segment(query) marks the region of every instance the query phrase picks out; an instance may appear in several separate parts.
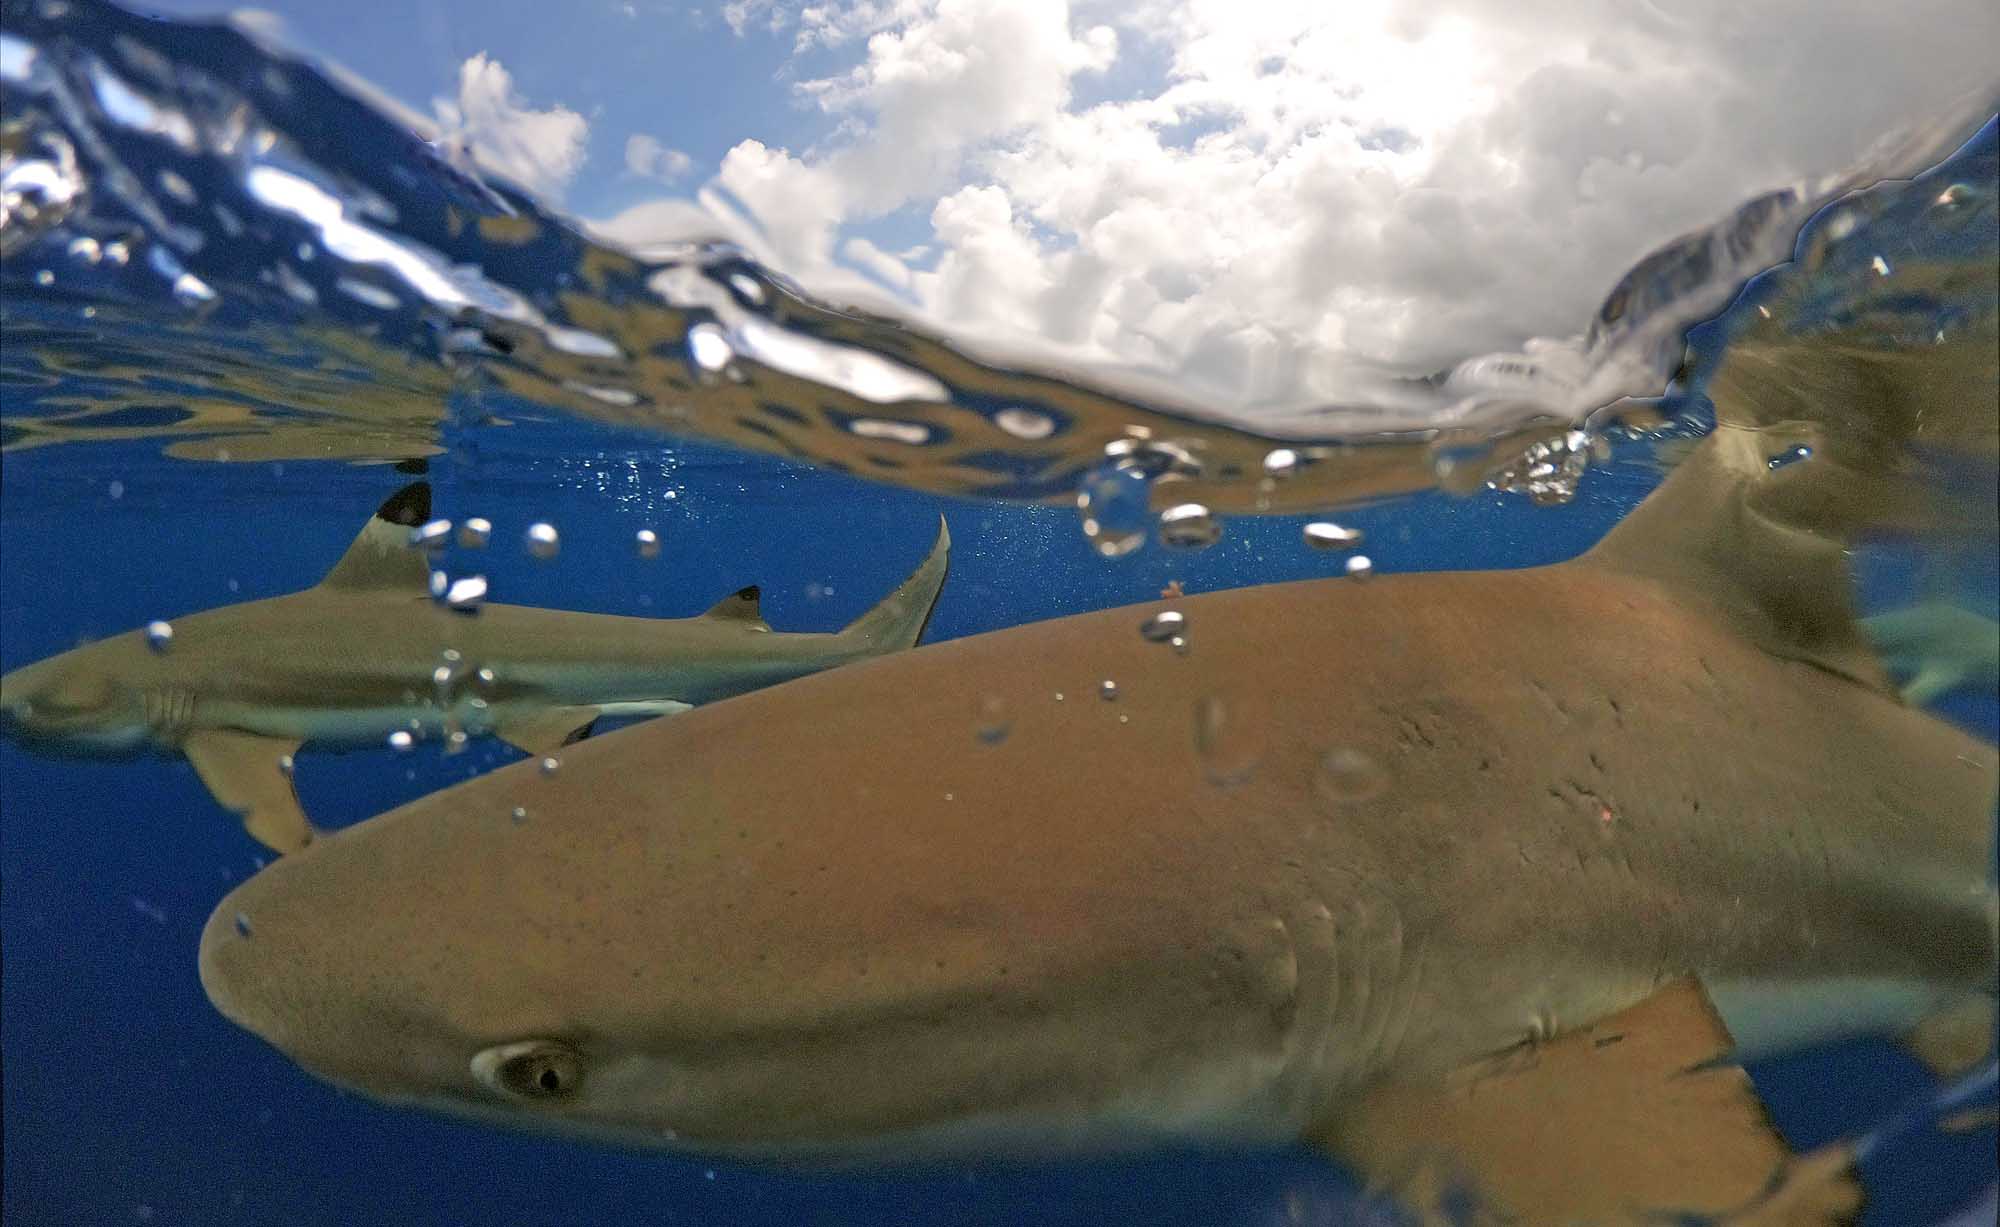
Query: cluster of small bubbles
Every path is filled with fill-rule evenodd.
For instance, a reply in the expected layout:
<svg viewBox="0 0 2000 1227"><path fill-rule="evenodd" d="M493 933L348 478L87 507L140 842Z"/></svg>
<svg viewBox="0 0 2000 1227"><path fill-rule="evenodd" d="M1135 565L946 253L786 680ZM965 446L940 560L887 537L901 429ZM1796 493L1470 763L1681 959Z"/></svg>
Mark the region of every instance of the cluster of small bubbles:
<svg viewBox="0 0 2000 1227"><path fill-rule="evenodd" d="M1358 579L1368 578L1373 572L1372 560L1366 555L1357 554L1347 559L1344 566L1345 573L1349 576Z"/></svg>
<svg viewBox="0 0 2000 1227"><path fill-rule="evenodd" d="M635 536L638 556L644 559L653 559L659 556L661 547L657 532L649 528L643 528L638 530Z"/></svg>
<svg viewBox="0 0 2000 1227"><path fill-rule="evenodd" d="M1170 506L1161 512L1158 519L1159 536L1163 545L1185 549L1204 549L1218 542L1222 532L1221 523L1204 504L1190 502Z"/></svg>
<svg viewBox="0 0 2000 1227"><path fill-rule="evenodd" d="M550 756L542 758L539 765L540 773L545 776L554 776L560 768L560 762L556 757Z"/></svg>
<svg viewBox="0 0 2000 1227"><path fill-rule="evenodd" d="M413 747L415 738L409 730L395 730L389 734L386 740L389 747L398 751L408 751Z"/></svg>
<svg viewBox="0 0 2000 1227"><path fill-rule="evenodd" d="M482 576L468 576L452 582L444 595L447 605L454 610L462 612L476 612L483 603L487 595L488 587L487 580Z"/></svg>
<svg viewBox="0 0 2000 1227"><path fill-rule="evenodd" d="M512 809L510 817L515 824L519 824L525 822L528 816L528 812L526 808L522 806L517 806Z"/></svg>
<svg viewBox="0 0 2000 1227"><path fill-rule="evenodd" d="M1773 471L1782 469L1802 461L1809 460L1813 454L1812 448L1805 444L1797 444L1767 459L1767 468Z"/></svg>
<svg viewBox="0 0 2000 1227"><path fill-rule="evenodd" d="M1106 701L1115 701L1119 696L1119 689L1117 683L1111 679L1104 679L1099 686L1099 696Z"/></svg>
<svg viewBox="0 0 2000 1227"><path fill-rule="evenodd" d="M1362 531L1328 521L1316 521L1305 524L1302 535L1306 545L1317 550L1350 549L1361 545L1365 537Z"/></svg>
<svg viewBox="0 0 2000 1227"><path fill-rule="evenodd" d="M289 778L295 774L295 761L292 754L284 754L279 756L277 764L281 774Z"/></svg>
<svg viewBox="0 0 2000 1227"><path fill-rule="evenodd" d="M1240 701L1209 695L1199 700L1194 707L1193 742L1206 779L1218 787L1228 787L1247 781L1263 755L1261 741L1256 725L1238 710Z"/></svg>
<svg viewBox="0 0 2000 1227"><path fill-rule="evenodd" d="M1389 782L1387 773L1367 755L1356 749L1343 747L1331 750L1322 756L1314 782L1315 791L1324 800L1338 804L1356 803L1378 796L1387 789Z"/></svg>
<svg viewBox="0 0 2000 1227"><path fill-rule="evenodd" d="M145 637L148 647L156 653L163 653L170 648L174 634L173 626L163 620L155 620L148 623L145 629Z"/></svg>
<svg viewBox="0 0 2000 1227"><path fill-rule="evenodd" d="M472 549L484 548L488 543L492 532L492 523L483 517L469 517L460 527L458 538L461 548Z"/></svg>
<svg viewBox="0 0 2000 1227"><path fill-rule="evenodd" d="M1140 632L1143 638L1150 642L1169 642L1185 634L1186 620L1184 614L1174 610L1163 610L1152 615L1141 623Z"/></svg>
<svg viewBox="0 0 2000 1227"><path fill-rule="evenodd" d="M545 522L538 522L529 526L524 535L525 546L529 554L538 559L547 560L556 556L560 548L559 536L554 526Z"/></svg>
<svg viewBox="0 0 2000 1227"><path fill-rule="evenodd" d="M1034 410L1018 407L1008 407L1000 410L994 415L994 421L1000 428L1016 438L1028 441L1042 440L1053 434L1057 423L1048 415Z"/></svg>
<svg viewBox="0 0 2000 1227"><path fill-rule="evenodd" d="M1108 558L1126 556L1145 543L1149 516L1148 479L1136 469L1107 465L1094 469L1084 477L1075 499L1083 533L1100 555Z"/></svg>
<svg viewBox="0 0 2000 1227"><path fill-rule="evenodd" d="M1487 484L1494 489L1528 496L1536 506L1566 505L1573 500L1591 456L1600 448L1597 440L1587 431L1571 430L1558 437L1539 441L1529 446L1519 458L1490 477Z"/></svg>
<svg viewBox="0 0 2000 1227"><path fill-rule="evenodd" d="M978 740L986 745L995 745L1005 740L1011 730L1011 721L1005 701L997 695L988 694L982 697L979 704L975 729Z"/></svg>

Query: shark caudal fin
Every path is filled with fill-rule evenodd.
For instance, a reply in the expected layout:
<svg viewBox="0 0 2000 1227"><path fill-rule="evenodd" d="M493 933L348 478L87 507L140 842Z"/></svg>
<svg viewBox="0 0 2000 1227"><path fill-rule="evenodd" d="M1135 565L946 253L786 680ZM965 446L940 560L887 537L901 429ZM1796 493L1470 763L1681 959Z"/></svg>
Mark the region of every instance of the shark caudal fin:
<svg viewBox="0 0 2000 1227"><path fill-rule="evenodd" d="M928 621L947 573L950 537L947 525L941 515L937 538L928 556L911 575L866 613L839 632L841 639L857 641L865 651L882 653L914 646Z"/></svg>
<svg viewBox="0 0 2000 1227"><path fill-rule="evenodd" d="M431 510L430 486L424 480L410 483L384 501L319 585L324 588L363 590L390 588L423 592L429 579L427 562L421 551L410 548L410 530L430 520Z"/></svg>

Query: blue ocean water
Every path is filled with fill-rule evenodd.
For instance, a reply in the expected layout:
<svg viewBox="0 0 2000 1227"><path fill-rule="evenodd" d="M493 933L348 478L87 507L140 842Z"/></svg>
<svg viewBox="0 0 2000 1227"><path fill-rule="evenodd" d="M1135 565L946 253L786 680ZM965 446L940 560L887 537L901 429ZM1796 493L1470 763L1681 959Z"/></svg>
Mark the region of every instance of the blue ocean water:
<svg viewBox="0 0 2000 1227"><path fill-rule="evenodd" d="M194 320L145 314L160 295L113 269L39 285L37 247L7 256L4 483L0 483L0 658L9 668L145 622L299 589L318 581L381 498L411 478L387 463L424 454L439 516L490 518L494 545L445 555L452 573L481 572L506 603L666 617L690 616L747 582L762 586L764 614L777 630L835 630L902 578L926 547L940 511L953 528L952 572L926 636L932 641L1151 598L1172 580L1191 592L1336 574L1345 558L1300 547L1306 512L1228 515L1220 542L1197 552L1157 545L1107 561L1085 536L1070 505L1034 501L1100 460L1101 442L988 458L1004 489L902 481L808 433L793 461L698 416L680 438L620 415L580 414L572 400L529 398L501 362L524 352L499 323L481 356L493 369L435 377L391 366L382 350L450 354L453 330L414 306L382 318L323 294L288 353L243 344L235 368L217 358L262 306L252 279L199 271L223 301ZM1175 1153L1128 1160L803 1176L509 1132L379 1105L318 1082L210 1008L195 978L194 949L208 911L263 856L176 756L97 762L36 757L0 741L0 900L6 1221L10 1223L417 1224L1277 1224L1385 1221L1345 1175L1308 1151ZM1341 522L1365 531L1377 572L1528 566L1575 556L1632 507L1657 479L1650 446L1671 429L1621 447L1551 506L1489 488L1462 495L1427 488L1340 511ZM1919 1065L1884 1040L1791 1055L1751 1071L1783 1132L1800 1148L1867 1129L1931 1084ZM331 826L355 822L520 755L488 740L453 758L436 747L298 756L297 786L308 812ZM1866 1163L1871 1224L1939 1222L1993 1184L1993 1128L1954 1136L1921 1130ZM341 336L302 333L306 324L360 330L366 318L370 349L340 352L349 397L402 376L421 409L342 417L338 387L306 414L273 391L296 386L256 364L323 373ZM542 242L481 266L496 284L548 285L577 266L576 244L551 224ZM1859 567L1865 604L1886 608L1922 586L1924 546L1868 552ZM1992 551L1975 548L1954 563L1955 600L1990 610L1997 586ZM1940 709L1989 739L2000 735L1995 695L1958 691ZM225 51L193 27L147 27L153 44L197 64ZM62 33L98 47L126 17L76 4ZM407 191L478 210L489 188L436 175ZM516 544L534 520L560 527L561 553L538 561ZM162 454L162 446L227 436L234 463ZM208 198L243 193L206 160L182 164ZM1991 174L1993 129L1945 177ZM1022 400L966 392L952 408L991 417ZM639 559L631 537L642 526L660 532L661 556ZM86 218L35 237L66 252ZM811 336L852 338L833 321L793 318ZM577 373L545 353L533 369L558 382ZM297 430L292 446L261 458L257 443ZM347 105L295 89L293 107ZM1943 304L1961 312L1991 309L1977 295ZM16 32L52 46L46 23ZM354 146L314 148L331 165Z"/></svg>

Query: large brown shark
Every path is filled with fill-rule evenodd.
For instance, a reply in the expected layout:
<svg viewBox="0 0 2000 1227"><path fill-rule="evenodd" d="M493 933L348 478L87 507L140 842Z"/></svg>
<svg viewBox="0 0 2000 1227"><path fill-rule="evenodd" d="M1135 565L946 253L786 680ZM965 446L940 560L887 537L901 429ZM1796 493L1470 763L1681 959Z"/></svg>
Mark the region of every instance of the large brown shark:
<svg viewBox="0 0 2000 1227"><path fill-rule="evenodd" d="M1657 1212L1720 1213L1757 1202L1788 1160L1729 1051L1763 1053L1989 1004L1995 987L1996 897L1989 876L1995 749L1898 700L1850 614L1843 529L1886 500L1860 457L1825 437L1812 464L1768 465L1801 438L1735 413L1593 552L1557 567L1280 584L1185 598L1186 654L1139 632L1166 603L1082 615L921 648L771 688L576 746L558 776L510 767L345 830L251 878L222 901L203 935L200 978L216 1007L320 1076L378 1097L513 1123L783 1163L1120 1148L1169 1140L1312 1141L1405 1194L1462 1172L1508 1222L1633 1222ZM1819 1222L1852 1205L1845 1185L1815 1181L1772 1221ZM1991 402L1990 364L1969 386Z"/></svg>
<svg viewBox="0 0 2000 1227"><path fill-rule="evenodd" d="M377 745L396 732L418 737L489 732L535 755L546 755L583 733L598 717L661 715L914 644L927 620L946 574L949 537L941 521L934 548L913 574L866 613L838 633L776 633L761 618L757 586L737 591L700 616L683 619L634 618L486 603L470 616L431 599L426 551L412 546L412 528L430 517L429 488L419 481L385 500L323 582L300 593L232 605L174 620L169 641L136 629L21 668L0 677L0 726L30 746L61 753L119 755L152 747L185 754L218 801L241 814L251 835L278 851L293 851L315 837L285 768L298 747Z"/></svg>

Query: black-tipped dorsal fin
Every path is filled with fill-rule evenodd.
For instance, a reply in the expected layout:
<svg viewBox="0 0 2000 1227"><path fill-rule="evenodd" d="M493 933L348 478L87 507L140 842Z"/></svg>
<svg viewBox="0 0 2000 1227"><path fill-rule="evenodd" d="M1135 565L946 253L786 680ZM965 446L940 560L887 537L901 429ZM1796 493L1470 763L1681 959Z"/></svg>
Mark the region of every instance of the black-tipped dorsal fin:
<svg viewBox="0 0 2000 1227"><path fill-rule="evenodd" d="M740 589L723 599L704 613L702 617L743 623L755 629L771 630L761 617L759 586L753 584Z"/></svg>
<svg viewBox="0 0 2000 1227"><path fill-rule="evenodd" d="M428 564L422 553L410 545L410 530L428 521L432 512L429 483L417 480L388 498L368 521L340 559L322 581L320 587L360 590L387 589L422 591L428 580Z"/></svg>

